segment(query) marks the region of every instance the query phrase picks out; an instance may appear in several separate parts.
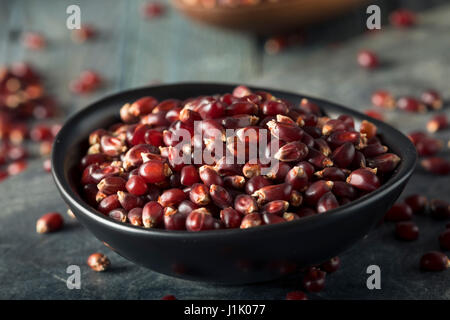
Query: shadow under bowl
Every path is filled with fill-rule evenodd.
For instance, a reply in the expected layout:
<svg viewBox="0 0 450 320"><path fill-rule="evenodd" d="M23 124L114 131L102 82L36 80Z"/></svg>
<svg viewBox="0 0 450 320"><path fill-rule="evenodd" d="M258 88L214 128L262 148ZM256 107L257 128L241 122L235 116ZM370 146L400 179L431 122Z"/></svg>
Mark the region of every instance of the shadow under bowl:
<svg viewBox="0 0 450 320"><path fill-rule="evenodd" d="M135 89L112 95L94 103L70 117L60 131L54 142L52 157L52 173L58 190L79 221L85 226L101 241L122 256L138 264L160 273L185 279L226 284L239 284L269 281L294 272L305 266L322 262L341 253L367 234L379 221L400 195L414 169L417 158L415 148L405 135L388 125L357 112L330 102L298 94L262 88L251 89L268 91L278 97L297 103L304 97L316 103L329 115L350 114L356 121L369 120L378 125L378 131L384 143L402 159L399 165L388 181L375 191L339 208L317 215L286 223L262 226L245 230L229 229L192 233L185 231L168 231L160 229L147 229L117 222L103 215L88 205L78 193L81 174L78 169L80 160L87 150L89 133L96 129L106 127L118 121L120 107L126 103L148 95L153 96L160 100L170 98L184 99L193 96L218 94L231 92L236 84L181 83Z"/></svg>

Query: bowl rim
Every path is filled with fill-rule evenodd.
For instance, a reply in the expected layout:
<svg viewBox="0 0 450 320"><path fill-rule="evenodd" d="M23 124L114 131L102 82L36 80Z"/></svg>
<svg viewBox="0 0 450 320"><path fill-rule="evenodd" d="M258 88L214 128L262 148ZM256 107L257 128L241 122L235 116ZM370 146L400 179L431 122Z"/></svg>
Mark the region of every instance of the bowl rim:
<svg viewBox="0 0 450 320"><path fill-rule="evenodd" d="M95 101L68 117L56 137L53 145L51 158L52 164L52 175L55 183L64 200L68 202L84 215L104 226L118 231L135 233L144 236L167 237L182 238L184 241L206 239L217 236L223 237L251 235L255 235L269 231L294 228L310 223L321 221L332 215L346 216L355 210L345 210L351 208L364 207L365 202L379 198L384 194L391 192L408 179L414 171L417 160L417 153L411 141L400 131L385 123L352 109L324 99L288 91L244 84L194 81L196 82L179 82L168 84L162 84L139 87L121 91L107 95ZM70 182L65 179L64 161L58 162L58 154L63 152L61 141L68 133L73 124L80 122L94 110L96 106L104 104L111 100L142 91L157 89L175 89L180 86L203 87L207 86L212 88L217 87L219 93L226 86L230 93L234 87L241 85L245 86L254 91L267 91L275 94L290 95L310 99L316 102L323 108L321 104L330 105L337 110L362 120L372 121L384 135L388 133L398 139L403 140L401 148L404 154L397 170L380 188L333 210L285 223L264 225L243 230L237 228L232 229L207 230L199 232L191 232L184 230L173 230L146 228L116 221L104 215L87 204L70 186ZM199 90L198 96L202 95ZM64 154L63 159L68 155Z"/></svg>

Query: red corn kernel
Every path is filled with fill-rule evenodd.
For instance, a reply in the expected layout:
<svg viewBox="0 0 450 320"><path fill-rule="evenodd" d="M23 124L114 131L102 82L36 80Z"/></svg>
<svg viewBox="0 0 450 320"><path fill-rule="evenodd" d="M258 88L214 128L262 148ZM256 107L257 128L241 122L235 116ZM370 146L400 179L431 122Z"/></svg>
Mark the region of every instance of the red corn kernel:
<svg viewBox="0 0 450 320"><path fill-rule="evenodd" d="M431 109L436 110L442 109L443 105L443 101L440 95L437 91L433 90L428 90L424 92L423 92L421 96L421 101Z"/></svg>
<svg viewBox="0 0 450 320"><path fill-rule="evenodd" d="M389 210L386 214L385 216L385 220L390 221L396 222L403 221L407 221L412 219L413 212L412 210L407 204L403 203L395 203Z"/></svg>
<svg viewBox="0 0 450 320"><path fill-rule="evenodd" d="M357 55L357 61L360 66L369 69L374 69L378 67L379 65L379 61L378 57L374 52L367 50L361 50Z"/></svg>
<svg viewBox="0 0 450 320"><path fill-rule="evenodd" d="M410 27L416 24L416 20L417 20L415 13L407 9L397 9L390 14L389 19L390 23L394 26L402 28L405 28Z"/></svg>
<svg viewBox="0 0 450 320"><path fill-rule="evenodd" d="M254 212L258 211L258 206L256 200L252 197L248 195L242 194L240 194L236 196L234 203L234 209L240 213L244 215Z"/></svg>
<svg viewBox="0 0 450 320"><path fill-rule="evenodd" d="M450 229L446 229L445 231L440 234L439 239L440 246L442 250L450 251Z"/></svg>
<svg viewBox="0 0 450 320"><path fill-rule="evenodd" d="M126 222L127 218L127 212L125 209L121 208L117 208L117 209L112 210L108 213L108 217L109 217L119 222L123 222L122 223Z"/></svg>
<svg viewBox="0 0 450 320"><path fill-rule="evenodd" d="M284 36L274 36L276 37L271 37L266 40L264 44L264 49L267 54L273 55L277 54L283 50L288 46L288 42L286 37Z"/></svg>
<svg viewBox="0 0 450 320"><path fill-rule="evenodd" d="M289 206L289 202L288 201L280 200L274 200L264 205L261 209L261 213L263 214L267 213L279 216L281 216L285 213Z"/></svg>
<svg viewBox="0 0 450 320"><path fill-rule="evenodd" d="M308 272L306 274L303 279L303 285L306 290L310 292L319 292L324 289L325 284L326 272L320 270L316 268L310 268Z"/></svg>
<svg viewBox="0 0 450 320"><path fill-rule="evenodd" d="M133 208L128 212L127 217L128 221L133 225L138 226L143 226L143 222L142 217L143 209L141 208Z"/></svg>
<svg viewBox="0 0 450 320"><path fill-rule="evenodd" d="M190 200L194 203L194 204L203 206L209 204L211 200L209 193L209 188L204 184L197 183L193 185L189 193Z"/></svg>
<svg viewBox="0 0 450 320"><path fill-rule="evenodd" d="M416 146L416 150L419 156L432 156L436 154L440 151L441 151L443 147L443 143L441 140L430 137L425 137L417 142Z"/></svg>
<svg viewBox="0 0 450 320"><path fill-rule="evenodd" d="M19 160L14 162L13 162L8 165L7 168L8 175L12 176L15 175L16 175L26 170L27 166L28 166L26 161L24 160Z"/></svg>
<svg viewBox="0 0 450 320"><path fill-rule="evenodd" d="M121 207L121 202L120 204L118 196L117 194L113 194L113 195L108 196L101 200L98 206L98 210L104 214L106 214L112 210L116 209Z"/></svg>
<svg viewBox="0 0 450 320"><path fill-rule="evenodd" d="M232 94L234 97L241 98L251 94L252 93L250 89L245 86L242 85L237 87L233 90Z"/></svg>
<svg viewBox="0 0 450 320"><path fill-rule="evenodd" d="M302 160L308 155L308 150L307 146L303 143L298 141L293 141L295 142L291 142L284 145L275 153L274 158L285 162L301 161Z"/></svg>
<svg viewBox="0 0 450 320"><path fill-rule="evenodd" d="M420 268L424 271L441 271L445 270L450 267L450 263L448 257L444 254L440 252L435 251L431 251L423 255L420 261Z"/></svg>
<svg viewBox="0 0 450 320"><path fill-rule="evenodd" d="M376 174L377 170L376 169L362 168L361 169L357 169L352 172L347 179L346 182L350 184L356 188L365 191L374 191L380 187L381 183L379 179Z"/></svg>
<svg viewBox="0 0 450 320"><path fill-rule="evenodd" d="M397 100L396 104L398 109L409 112L418 112L422 113L426 112L426 107L420 101L415 98L411 97L402 97Z"/></svg>
<svg viewBox="0 0 450 320"><path fill-rule="evenodd" d="M334 185L335 184L331 181L320 180L313 183L309 186L305 192L305 200L307 204L311 206L315 206L321 197L326 193L331 191Z"/></svg>
<svg viewBox="0 0 450 320"><path fill-rule="evenodd" d="M175 296L173 295L166 295L162 297L161 300L177 300Z"/></svg>
<svg viewBox="0 0 450 320"><path fill-rule="evenodd" d="M226 228L239 228L241 224L242 219L242 215L239 212L232 208L226 208L220 211L220 218L222 222L223 222Z"/></svg>
<svg viewBox="0 0 450 320"><path fill-rule="evenodd" d="M283 115L287 114L289 110L288 109L287 105L281 101L271 100L267 101L265 101L261 106L261 111L264 115L269 116L275 116L280 114Z"/></svg>
<svg viewBox="0 0 450 320"><path fill-rule="evenodd" d="M368 167L372 168L376 168L378 173L379 172L388 173L393 171L398 165L401 159L396 154L390 153L386 153L367 160L367 163Z"/></svg>
<svg viewBox="0 0 450 320"><path fill-rule="evenodd" d="M301 291L291 291L293 292L288 292L286 296L286 300L308 300L308 299L305 293Z"/></svg>
<svg viewBox="0 0 450 320"><path fill-rule="evenodd" d="M287 221L283 218L279 216L273 214L267 213L262 213L261 216L264 224L268 225L273 224L282 223Z"/></svg>
<svg viewBox="0 0 450 320"><path fill-rule="evenodd" d="M176 206L183 201L186 200L186 195L183 191L183 190L176 188L171 188L173 189L166 190L162 193L158 200L158 201L163 207Z"/></svg>
<svg viewBox="0 0 450 320"><path fill-rule="evenodd" d="M46 172L51 172L52 165L51 164L51 159L45 159L43 162L43 167ZM1 173L0 175L0 182L1 180Z"/></svg>
<svg viewBox="0 0 450 320"><path fill-rule="evenodd" d="M351 199L355 199L358 195L358 194L355 188L349 184L345 182L341 181L334 181L332 189L333 194L334 194L338 197Z"/></svg>
<svg viewBox="0 0 450 320"><path fill-rule="evenodd" d="M299 108L307 112L315 114L316 116L320 116L322 113L319 106L315 103L308 99L304 98L300 101Z"/></svg>
<svg viewBox="0 0 450 320"><path fill-rule="evenodd" d="M434 174L439 175L446 175L450 173L450 162L442 158L438 157L430 157L432 158L423 159L421 162L421 166L427 171Z"/></svg>
<svg viewBox="0 0 450 320"><path fill-rule="evenodd" d="M242 176L238 175L234 175L232 176L226 176L222 179L224 179L224 185L227 187L237 189L242 189L244 188L246 184L246 179Z"/></svg>
<svg viewBox="0 0 450 320"><path fill-rule="evenodd" d="M334 132L348 130L347 125L342 121L338 119L330 119L323 125L322 130L322 135L329 135Z"/></svg>
<svg viewBox="0 0 450 320"><path fill-rule="evenodd" d="M144 17L144 18L149 19L157 18L161 16L165 13L166 8L165 7L162 3L156 2L148 2L143 5L142 9L142 13Z"/></svg>
<svg viewBox="0 0 450 320"><path fill-rule="evenodd" d="M318 213L322 213L336 208L339 207L339 203L336 198L331 192L327 192L318 200L317 205L317 211Z"/></svg>
<svg viewBox="0 0 450 320"><path fill-rule="evenodd" d="M81 25L80 29L75 29L72 31L71 38L74 42L81 43L83 43L93 38L97 35L97 31L95 29L92 25L86 25Z"/></svg>
<svg viewBox="0 0 450 320"><path fill-rule="evenodd" d="M289 170L290 171L286 174L285 181L285 182L291 185L294 190L303 191L305 190L308 184L308 176L304 169L301 167L296 166Z"/></svg>
<svg viewBox="0 0 450 320"><path fill-rule="evenodd" d="M182 212L175 210L165 210L170 208L165 208L164 213L164 223L165 229L170 230L186 230L186 221L187 217L191 211L195 210L196 209L192 209L187 213Z"/></svg>
<svg viewBox="0 0 450 320"><path fill-rule="evenodd" d="M193 165L187 165L189 166L184 166L181 170L181 184L185 185L186 186L191 186L196 183L200 181L200 177L198 173L197 168Z"/></svg>
<svg viewBox="0 0 450 320"><path fill-rule="evenodd" d="M355 148L353 144L349 142L347 142L337 148L333 151L332 156L333 161L338 167L343 168L347 168L352 162L355 156Z"/></svg>
<svg viewBox="0 0 450 320"><path fill-rule="evenodd" d="M388 109L390 110L395 108L395 100L391 93L385 90L378 90L373 93L371 97L371 101L374 106L383 108Z"/></svg>
<svg viewBox="0 0 450 320"><path fill-rule="evenodd" d="M427 124L427 130L431 133L433 133L446 128L448 127L448 120L446 114L439 114L437 115L436 115L429 120Z"/></svg>
<svg viewBox="0 0 450 320"><path fill-rule="evenodd" d="M156 228L160 226L163 222L164 213L164 209L158 202L154 201L149 201L144 207L142 213L142 219L144 227L149 228Z"/></svg>
<svg viewBox="0 0 450 320"><path fill-rule="evenodd" d="M163 162L156 160L150 160L139 167L139 175L148 183L158 183L163 182L166 178L172 174L172 172L167 164Z"/></svg>
<svg viewBox="0 0 450 320"><path fill-rule="evenodd" d="M56 212L51 212L44 215L38 219L36 225L36 229L37 233L44 233L53 232L61 229L63 225L63 220L62 215Z"/></svg>
<svg viewBox="0 0 450 320"><path fill-rule="evenodd" d="M413 213L416 214L424 213L427 207L428 203L428 199L424 196L417 194L413 194L404 199L404 202L411 208Z"/></svg>
<svg viewBox="0 0 450 320"><path fill-rule="evenodd" d="M272 135L276 138L283 141L287 142L291 142L301 140L303 136L304 132L301 128L296 125L289 124L285 123L279 123L273 120L267 123L267 125Z"/></svg>
<svg viewBox="0 0 450 320"><path fill-rule="evenodd" d="M269 171L266 175L266 177L272 180L279 182L283 182L287 174L291 168L291 166L285 162L279 162L269 168L271 169Z"/></svg>
<svg viewBox="0 0 450 320"><path fill-rule="evenodd" d="M395 233L396 237L401 240L411 241L416 240L419 236L419 229L417 225L414 222L410 221L401 221L403 222L399 222L396 224Z"/></svg>
<svg viewBox="0 0 450 320"><path fill-rule="evenodd" d="M6 157L7 155L8 160L13 161L23 160L24 159L28 157L28 153L26 149L24 147L20 146L12 146L7 149Z"/></svg>
<svg viewBox="0 0 450 320"><path fill-rule="evenodd" d="M212 167L208 166L203 166L199 168L199 174L200 178L204 184L208 186L208 187L214 184L222 186L223 184L223 180Z"/></svg>
<svg viewBox="0 0 450 320"><path fill-rule="evenodd" d="M240 228L243 229L245 229L259 226L263 224L262 218L260 213L254 212L244 216L241 222Z"/></svg>
<svg viewBox="0 0 450 320"><path fill-rule="evenodd" d="M256 176L251 178L246 182L245 186L245 190L247 194L252 194L263 187L268 186L272 184L270 181L270 180L263 176Z"/></svg>
<svg viewBox="0 0 450 320"><path fill-rule="evenodd" d="M111 265L110 261L106 255L99 253L94 253L89 256L87 260L87 263L90 268L95 271L100 272L106 271L110 266Z"/></svg>
<svg viewBox="0 0 450 320"><path fill-rule="evenodd" d="M229 192L224 188L221 186L214 184L210 186L210 196L215 205L223 209L231 206L233 201L233 199Z"/></svg>
<svg viewBox="0 0 450 320"><path fill-rule="evenodd" d="M446 219L450 218L450 205L447 201L443 200L433 199L430 203L430 215L434 218L440 220Z"/></svg>
<svg viewBox="0 0 450 320"><path fill-rule="evenodd" d="M300 217L295 213L290 212L287 212L283 213L283 219L285 219L287 221L291 221L300 219Z"/></svg>
<svg viewBox="0 0 450 320"><path fill-rule="evenodd" d="M53 135L51 131L50 127L49 127L42 125L38 125L34 127L33 127L30 132L30 138L34 141L41 141L51 139L53 138Z"/></svg>
<svg viewBox="0 0 450 320"><path fill-rule="evenodd" d="M421 141L423 139L428 137L428 136L425 132L417 131L413 131L408 134L408 137L415 146L419 141Z"/></svg>
<svg viewBox="0 0 450 320"><path fill-rule="evenodd" d="M144 179L140 176L133 176L129 178L129 179L126 183L126 190L132 194L139 196L146 194L148 190L148 187Z"/></svg>
<svg viewBox="0 0 450 320"><path fill-rule="evenodd" d="M188 231L195 232L206 230L210 230L214 229L214 221L215 221L210 212L205 208L198 208L200 209L196 209L189 214L186 220L186 228Z"/></svg>
<svg viewBox="0 0 450 320"><path fill-rule="evenodd" d="M127 211L129 211L134 208L143 206L143 200L139 197L129 193L121 191L118 191L117 194L120 205Z"/></svg>
<svg viewBox="0 0 450 320"><path fill-rule="evenodd" d="M366 137L369 139L374 138L372 137L376 136L377 130L377 126L372 123L368 121L364 120L363 120L360 127L360 133L362 134L366 134Z"/></svg>
<svg viewBox="0 0 450 320"><path fill-rule="evenodd" d="M243 175L247 178L249 179L253 177L261 175L261 165L258 163L252 163L248 162L243 166L242 171Z"/></svg>
<svg viewBox="0 0 450 320"><path fill-rule="evenodd" d="M345 181L346 177L346 173L342 170L338 168L334 167L328 167L320 171L315 172L315 176L319 177L320 179L334 181Z"/></svg>
<svg viewBox="0 0 450 320"><path fill-rule="evenodd" d="M125 190L125 186L127 182L126 180L120 177L116 176L111 176L103 178L97 186L98 190L103 193L107 195L115 194L119 191L121 191Z"/></svg>
<svg viewBox="0 0 450 320"><path fill-rule="evenodd" d="M320 265L320 269L328 273L332 273L338 270L340 266L340 258L336 256L325 262Z"/></svg>
<svg viewBox="0 0 450 320"><path fill-rule="evenodd" d="M282 183L282 184L266 186L254 192L251 196L257 197L257 203L260 205L275 200L283 200L287 201L290 200L290 196L292 191L292 186L286 183Z"/></svg>
<svg viewBox="0 0 450 320"><path fill-rule="evenodd" d="M331 166L334 164L332 160L324 155L319 151L311 148L309 148L309 151L306 160L310 163L315 167L320 169L323 168Z"/></svg>
<svg viewBox="0 0 450 320"><path fill-rule="evenodd" d="M23 40L24 44L28 49L35 50L40 50L46 47L46 41L43 35L40 34L35 32L27 32L24 36Z"/></svg>
<svg viewBox="0 0 450 320"><path fill-rule="evenodd" d="M368 116L372 118L376 119L380 121L384 121L385 119L383 115L379 112L375 110L371 109L367 110L365 110L364 113Z"/></svg>

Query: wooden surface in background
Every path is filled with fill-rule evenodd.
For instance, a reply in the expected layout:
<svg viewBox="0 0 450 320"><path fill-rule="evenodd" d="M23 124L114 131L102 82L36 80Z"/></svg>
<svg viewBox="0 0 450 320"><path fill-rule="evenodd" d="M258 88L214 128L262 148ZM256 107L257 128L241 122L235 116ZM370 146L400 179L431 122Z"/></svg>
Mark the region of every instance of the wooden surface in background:
<svg viewBox="0 0 450 320"><path fill-rule="evenodd" d="M344 18L309 31L308 43L273 56L264 53L260 39L251 35L204 27L187 20L171 9L163 18L146 21L139 16L139 9L143 1L97 1L79 0L83 22L95 25L100 32L98 40L81 45L73 43L65 26L66 8L73 1L63 0L32 1L20 0L12 1L0 0L0 63L27 60L44 73L48 90L57 97L68 115L105 95L127 88L146 85L155 81L168 83L193 80L246 83L299 92L324 98L360 110L370 108L370 94L374 89L387 88L397 95L418 94L425 88L435 88L450 98L450 41L450 5L444 5L425 12L420 17L421 25L410 30L398 30L385 26L381 32L370 36L363 34L365 21L360 11L350 13ZM35 234L35 220L47 211L65 212L66 207L56 190L50 175L43 172L41 158L32 160L27 171L0 184L0 299L30 298L82 299L158 299L166 294L175 294L178 298L207 299L283 299L286 292L300 288L301 276L259 285L234 287L205 285L166 277L137 266L120 257L105 247L80 225L66 217L67 227L64 231L50 235ZM420 216L418 220L422 235L419 241L413 244L397 242L393 236L393 225L383 225L342 256L343 269L327 278L327 289L311 298L342 299L450 299L449 273L423 274L418 271L418 262L422 252L438 249L437 236L445 226ZM433 177L418 169L404 193L418 192L431 197L449 199L450 185L448 177ZM68 89L69 82L83 70L90 68L99 71L108 81L103 89L86 97L74 96ZM430 114L417 116L398 112L386 113L388 121L405 132L423 127ZM369 73L356 65L356 53L363 48L371 48L379 54L383 62L382 69ZM101 274L92 272L85 264L86 257L96 250L110 255L114 268L109 272ZM40 52L25 50L20 41L22 31L36 31L44 33L49 43L48 48ZM365 285L366 277L365 268L371 264L380 265L382 272L382 291L369 291ZM65 283L67 267L71 263L82 267L82 290L68 290ZM382 11L392 8L392 1L382 1ZM448 141L449 130L437 135ZM406 2L421 9L421 1ZM428 0L427 5L440 2Z"/></svg>

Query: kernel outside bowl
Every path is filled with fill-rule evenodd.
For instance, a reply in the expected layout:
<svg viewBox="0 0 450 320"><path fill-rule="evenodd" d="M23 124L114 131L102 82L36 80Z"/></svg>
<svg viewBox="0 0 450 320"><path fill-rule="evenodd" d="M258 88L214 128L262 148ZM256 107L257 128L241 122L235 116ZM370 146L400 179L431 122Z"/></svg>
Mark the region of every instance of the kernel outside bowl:
<svg viewBox="0 0 450 320"><path fill-rule="evenodd" d="M239 284L269 281L294 272L305 266L322 262L341 253L367 234L373 228L399 196L414 170L417 157L415 148L407 137L388 125L347 108L319 99L272 89L256 88L251 89L268 91L279 97L297 103L305 97L319 104L328 115L350 114L356 121L369 120L376 124L384 143L394 152L400 156L402 160L390 179L377 190L348 204L325 213L286 223L262 226L246 230L228 229L192 233L185 231L168 231L160 229L147 229L117 222L103 215L88 205L78 194L80 173L77 166L87 147L88 134L95 129L108 126L119 120L119 110L122 105L148 94L159 99L174 98L182 99L194 96L231 92L236 84L180 83L135 89L112 95L90 105L68 119L56 138L52 155L52 173L58 190L79 221L99 239L120 255L138 264L160 273L189 280L227 284Z"/></svg>

